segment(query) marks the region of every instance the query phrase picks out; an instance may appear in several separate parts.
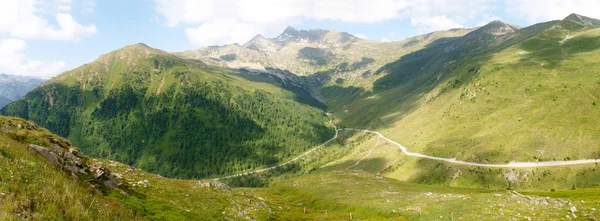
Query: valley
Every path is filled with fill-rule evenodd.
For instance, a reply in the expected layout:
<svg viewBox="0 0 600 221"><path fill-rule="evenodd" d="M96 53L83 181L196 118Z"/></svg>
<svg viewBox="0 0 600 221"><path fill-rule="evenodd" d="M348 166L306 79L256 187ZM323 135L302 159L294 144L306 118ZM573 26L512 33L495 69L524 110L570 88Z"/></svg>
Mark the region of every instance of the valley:
<svg viewBox="0 0 600 221"><path fill-rule="evenodd" d="M592 188L546 192L454 187L398 181L368 172L375 160L367 158L353 170L336 170L333 164L325 166L320 170L273 182L266 188L231 188L217 181L207 180L181 180L164 178L114 161L90 158L84 161L83 167L104 168L120 183L117 187L108 187L101 183L90 182L67 174L60 166L29 150L28 143L47 145L53 142L68 146L68 142L29 122L20 119L0 117L2 132L0 136L0 163L3 167L0 171L0 190L1 196L0 217L11 219L9 211L16 211L22 219L42 219L64 217L81 220L165 220L191 219L195 220L282 219L302 220L311 219L332 219L379 220L446 219L508 218L523 219L536 217L546 219L558 219L562 217L594 219L600 190ZM321 151L343 150L339 143L331 143L307 156L313 159ZM372 147L374 142L359 140L354 141ZM302 163L308 163L306 158L301 158ZM364 136L370 140L373 136Z"/></svg>
<svg viewBox="0 0 600 221"><path fill-rule="evenodd" d="M301 30L289 27L276 37L268 38L258 35L244 44L228 44L178 52L167 52L142 43L130 45L105 53L93 61L53 77L20 97L0 98L0 219L15 220L449 220L598 220L600 205L600 62L600 20L572 13L565 18L522 27L496 20L475 28L458 28L415 36L401 41L379 42L356 37L348 33L324 29Z"/></svg>

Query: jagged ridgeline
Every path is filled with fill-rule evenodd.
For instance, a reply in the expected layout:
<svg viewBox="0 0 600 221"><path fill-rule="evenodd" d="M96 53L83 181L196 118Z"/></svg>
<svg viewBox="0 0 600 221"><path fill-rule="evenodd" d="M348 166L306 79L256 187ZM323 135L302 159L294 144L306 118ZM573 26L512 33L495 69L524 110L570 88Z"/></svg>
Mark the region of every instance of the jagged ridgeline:
<svg viewBox="0 0 600 221"><path fill-rule="evenodd" d="M117 160L163 176L182 178L194 178L233 173L274 164L290 158L330 138L335 132L325 124L329 120L322 110L308 104L295 101L302 96L305 102L307 96L300 90L287 90L280 87L282 83L268 77L242 73L236 70L211 66L199 61L183 59L166 52L151 48L143 44L135 44L103 55L93 62L62 74L48 81L19 100L12 103L1 110L1 114L22 117L33 121L62 136L67 137L85 153L94 156Z"/></svg>

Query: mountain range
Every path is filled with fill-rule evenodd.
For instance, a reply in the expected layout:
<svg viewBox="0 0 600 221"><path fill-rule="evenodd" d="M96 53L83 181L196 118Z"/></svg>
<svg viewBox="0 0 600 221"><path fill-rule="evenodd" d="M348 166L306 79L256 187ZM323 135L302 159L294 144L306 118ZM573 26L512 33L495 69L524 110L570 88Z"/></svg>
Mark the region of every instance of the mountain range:
<svg viewBox="0 0 600 221"><path fill-rule="evenodd" d="M44 82L44 80L39 78L19 76L16 75L0 74L0 108L4 107L7 104L13 101L18 99Z"/></svg>
<svg viewBox="0 0 600 221"><path fill-rule="evenodd" d="M576 163L600 158L600 62L600 20L573 14L565 18L525 27L494 21L480 27L439 31L396 42L375 42L333 30L297 30L291 27L275 38L255 37L247 43L205 47L195 50L170 53L141 44L130 45L104 54L94 61L55 77L0 110L0 114L22 118L0 118L3 143L46 153L44 147L52 151L77 155L76 146L93 161L120 175L124 184L111 187L112 183L79 175L95 186L77 190L99 190L97 197L108 205L126 205L121 209L107 215L102 219L200 219L362 219L525 219L597 218L599 176L598 163ZM2 144L2 159L22 154L29 160L6 165L37 168L41 161L29 151L13 150ZM509 167L517 163L556 162L576 162L562 167ZM15 205L24 215L37 206ZM456 161L503 166L456 165ZM55 207L66 208L68 203L60 201ZM11 174L0 171L1 181ZM86 197L81 205L95 201ZM92 173L91 164L82 168ZM0 183L0 191L9 190ZM48 207L45 213L56 214ZM406 156L406 150L417 154ZM21 177L32 176L21 171Z"/></svg>

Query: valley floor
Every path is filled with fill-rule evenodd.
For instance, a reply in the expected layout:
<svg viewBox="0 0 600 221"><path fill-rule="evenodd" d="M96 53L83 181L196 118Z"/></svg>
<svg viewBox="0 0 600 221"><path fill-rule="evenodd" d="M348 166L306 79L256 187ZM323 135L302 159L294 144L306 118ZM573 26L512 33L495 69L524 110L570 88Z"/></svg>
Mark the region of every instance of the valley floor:
<svg viewBox="0 0 600 221"><path fill-rule="evenodd" d="M219 178L215 178L214 180L226 179L236 177L249 175L257 173L265 172L282 167L294 162L338 138L338 133L341 131L354 131L372 134L376 135L378 138L378 143L380 138L398 147L405 155L420 158L444 162L457 165L481 167L492 168L525 168L548 167L555 167L586 164L596 164L600 162L600 159L582 159L576 160L554 161L519 162L511 162L504 164L491 164L479 163L456 160L456 158L447 158L437 157L409 151L408 149L399 143L388 138L376 131L367 130L350 128L342 128L338 129L336 128L334 137L318 146L313 148L302 154L284 163L274 166L233 175L226 176ZM364 158L368 157L368 155L358 160L356 165Z"/></svg>

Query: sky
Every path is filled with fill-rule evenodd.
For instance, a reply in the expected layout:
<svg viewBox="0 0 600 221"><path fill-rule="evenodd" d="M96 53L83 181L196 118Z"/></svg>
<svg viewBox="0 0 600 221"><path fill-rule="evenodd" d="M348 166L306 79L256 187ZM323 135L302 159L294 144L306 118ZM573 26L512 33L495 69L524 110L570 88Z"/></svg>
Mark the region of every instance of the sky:
<svg viewBox="0 0 600 221"><path fill-rule="evenodd" d="M0 73L49 78L94 60L102 54L131 44L140 43L171 52L197 49L204 46L237 43L243 44L258 34L268 37L277 37L288 25L299 29L333 29L346 32L362 38L378 41L396 41L417 35L446 29L481 26L495 19L524 27L540 22L565 18L570 12L600 19L600 0L2 0L0 11Z"/></svg>

